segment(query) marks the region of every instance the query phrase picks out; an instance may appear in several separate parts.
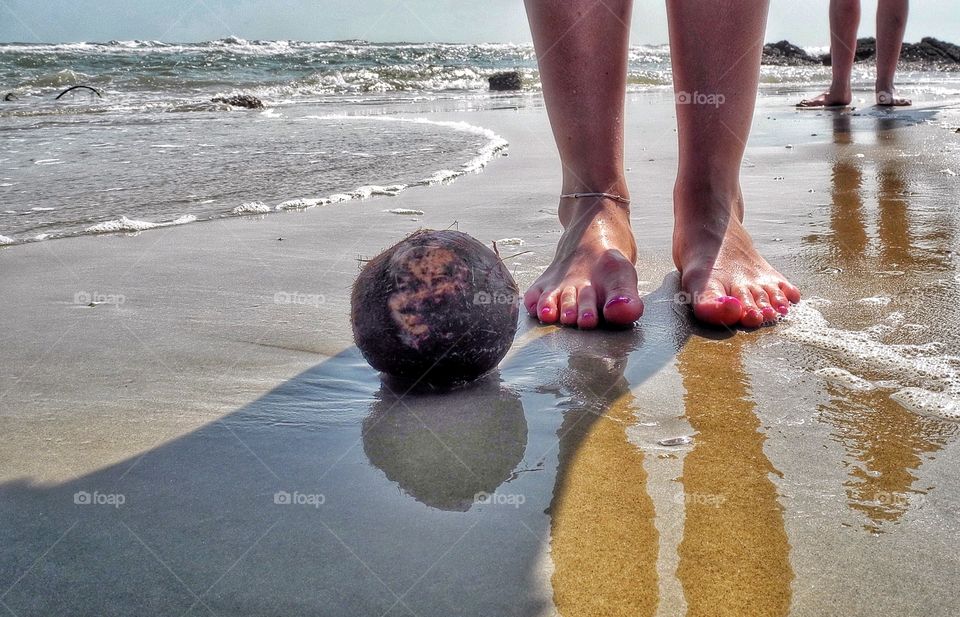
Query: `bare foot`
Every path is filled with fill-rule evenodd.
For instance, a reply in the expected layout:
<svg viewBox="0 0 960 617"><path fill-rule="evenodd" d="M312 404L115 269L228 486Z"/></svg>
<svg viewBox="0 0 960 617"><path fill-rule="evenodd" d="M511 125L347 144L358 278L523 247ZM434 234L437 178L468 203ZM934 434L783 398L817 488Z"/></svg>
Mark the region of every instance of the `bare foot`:
<svg viewBox="0 0 960 617"><path fill-rule="evenodd" d="M549 324L558 323L588 329L596 328L601 322L622 326L631 324L640 318L644 308L638 293L638 281L635 267L636 245L630 225L628 208L612 200L592 197L561 200L560 219L564 227L553 262L524 295L524 304L530 314Z"/></svg>
<svg viewBox="0 0 960 617"><path fill-rule="evenodd" d="M675 223L673 245L674 262L682 275L681 286L690 297L695 317L708 324L728 327L738 325L751 328L776 321L779 315L787 314L790 303L800 302L800 292L756 251L751 238L742 225L743 210L742 195L732 199L724 199L708 193L683 195L675 193Z"/></svg>
<svg viewBox="0 0 960 617"><path fill-rule="evenodd" d="M906 98L896 96L895 90L891 88L888 90L882 90L878 89L876 93L876 104L879 106L908 106L912 105L912 101Z"/></svg>
<svg viewBox="0 0 960 617"><path fill-rule="evenodd" d="M835 91L831 89L811 99L806 99L797 104L796 107L807 108L818 108L827 107L848 106L852 100L852 94L850 90L841 91L839 90Z"/></svg>

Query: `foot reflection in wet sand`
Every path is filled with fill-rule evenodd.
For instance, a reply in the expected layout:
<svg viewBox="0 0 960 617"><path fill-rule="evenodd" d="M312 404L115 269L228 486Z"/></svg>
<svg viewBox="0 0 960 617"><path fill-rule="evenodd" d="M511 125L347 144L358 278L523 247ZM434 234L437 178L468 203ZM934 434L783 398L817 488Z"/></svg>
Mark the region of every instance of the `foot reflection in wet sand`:
<svg viewBox="0 0 960 617"><path fill-rule="evenodd" d="M569 358L569 369L562 372L559 382L572 401L559 430L559 470L551 507L551 554L556 568L553 577L554 601L559 612L568 617L583 615L629 615L637 617L653 615L658 604L657 561L659 535L654 525L654 504L647 491L643 452L627 440L625 429L635 422L635 401L624 373L628 352L638 346L638 330L627 333L607 333L593 337Z"/></svg>
<svg viewBox="0 0 960 617"><path fill-rule="evenodd" d="M684 493L685 517L678 572L689 608L688 615L737 617L749 615L779 616L788 614L791 600L791 585L794 575L789 558L790 548L784 525L783 510L770 474L780 474L764 454L764 440L741 359L744 336L735 336L723 341L714 341L698 338L691 339L678 357L678 365L686 392L684 398L687 418L696 432L694 446L684 459L682 482Z"/></svg>
<svg viewBox="0 0 960 617"><path fill-rule="evenodd" d="M553 578L554 602L561 615L641 616L676 612L677 606L660 606L659 552L675 550L657 529L654 494L645 466L656 463L627 437L643 404L632 392L644 381L625 367L640 365L632 355L639 342L607 335L586 341L570 354L568 368L559 379L561 393L568 398L560 435L559 467L551 513L551 553L555 567ZM689 336L689 325L677 315L669 327L681 350L677 359L685 390L686 417L698 433L683 465L684 506L678 517L664 522L683 526L677 574L691 615L786 615L790 606L792 571L782 511L770 473L777 473L763 452L763 441L739 357L744 335L717 341Z"/></svg>

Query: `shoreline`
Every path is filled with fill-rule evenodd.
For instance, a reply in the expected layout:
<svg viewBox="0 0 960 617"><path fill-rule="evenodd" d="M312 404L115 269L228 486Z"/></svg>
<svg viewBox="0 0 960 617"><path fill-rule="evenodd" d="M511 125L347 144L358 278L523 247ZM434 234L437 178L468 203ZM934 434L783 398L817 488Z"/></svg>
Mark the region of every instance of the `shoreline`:
<svg viewBox="0 0 960 617"><path fill-rule="evenodd" d="M433 125L484 137L489 141L470 160L459 162L451 169L424 171L427 175L415 182L386 186L371 184L349 188L324 196L285 197L281 200L268 204L261 201L248 201L234 204L228 212L198 217L194 212L182 212L174 218L154 221L129 218L125 215L97 222L80 231L42 233L31 237L13 237L0 233L0 250L32 243L75 238L90 235L138 233L161 228L250 216L308 210L319 207L338 207L345 202L364 201L377 196L396 197L400 192L414 188L423 188L455 182L459 177L478 173L509 149L509 143L494 131L483 126L465 122L462 118L500 109L541 109L542 101L529 92L477 99L470 104L462 116L451 115L457 101L436 101L432 103L396 103L379 108L376 114L370 114L362 107L344 108L347 112L304 116L297 119L351 119ZM770 105L772 101L782 102L784 93L796 93L798 100L803 94L818 91L817 87L808 88L795 84L771 84L761 84L757 113L778 113L790 110L792 106ZM930 93L917 100L914 107L898 111L909 119L912 110L953 109L953 123L960 124L960 115L957 111L960 98ZM640 90L628 92L627 98L635 102L658 105L672 103L673 94L671 86L647 86ZM884 109L871 106L872 91L854 88L853 112L857 114L883 113ZM265 112L252 112L266 114L276 113L272 107ZM823 113L823 110L811 109L805 113ZM431 118L439 115L449 119L439 121ZM323 112L324 107L316 107L318 112Z"/></svg>

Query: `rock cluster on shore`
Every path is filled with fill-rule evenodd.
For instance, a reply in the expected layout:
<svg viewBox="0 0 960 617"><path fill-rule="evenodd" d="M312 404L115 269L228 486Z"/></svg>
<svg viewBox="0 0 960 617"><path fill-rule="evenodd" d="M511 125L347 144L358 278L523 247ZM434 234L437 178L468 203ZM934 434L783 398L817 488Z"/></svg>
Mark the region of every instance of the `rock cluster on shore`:
<svg viewBox="0 0 960 617"><path fill-rule="evenodd" d="M930 37L924 37L919 43L903 43L900 59L905 62L915 62L960 68L960 46ZM765 44L763 51L763 63L769 65L787 66L810 65L815 64L829 66L831 62L830 54L813 55L783 39L776 43ZM876 53L876 41L873 37L858 39L855 60L859 62L873 59Z"/></svg>

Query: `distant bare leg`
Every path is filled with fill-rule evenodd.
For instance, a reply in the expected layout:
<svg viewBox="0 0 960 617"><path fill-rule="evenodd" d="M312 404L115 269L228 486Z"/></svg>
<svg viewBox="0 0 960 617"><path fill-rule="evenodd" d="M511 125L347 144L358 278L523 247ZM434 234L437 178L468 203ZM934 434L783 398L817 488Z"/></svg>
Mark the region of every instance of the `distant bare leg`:
<svg viewBox="0 0 960 617"><path fill-rule="evenodd" d="M815 98L801 101L797 106L806 107L842 106L849 105L852 99L851 78L857 43L857 32L861 15L860 0L830 0L830 18L831 42L830 48L832 72L832 82L828 90Z"/></svg>
<svg viewBox="0 0 960 617"><path fill-rule="evenodd" d="M879 0L877 15L877 45L876 62L877 70L876 93L876 101L878 105L887 106L905 106L913 103L908 99L895 96L894 78L901 50L906 24L909 4L908 0Z"/></svg>

